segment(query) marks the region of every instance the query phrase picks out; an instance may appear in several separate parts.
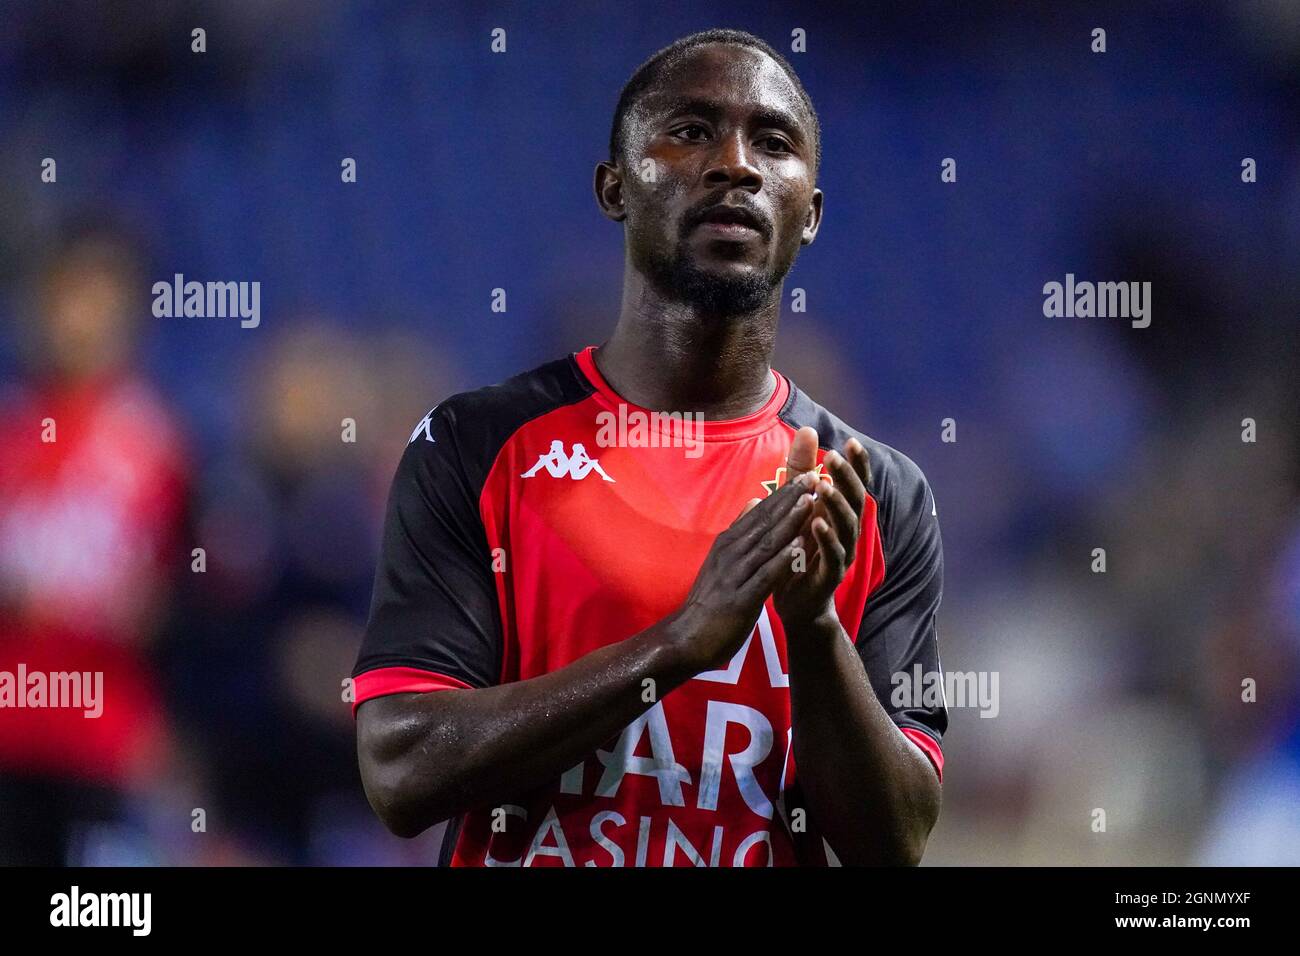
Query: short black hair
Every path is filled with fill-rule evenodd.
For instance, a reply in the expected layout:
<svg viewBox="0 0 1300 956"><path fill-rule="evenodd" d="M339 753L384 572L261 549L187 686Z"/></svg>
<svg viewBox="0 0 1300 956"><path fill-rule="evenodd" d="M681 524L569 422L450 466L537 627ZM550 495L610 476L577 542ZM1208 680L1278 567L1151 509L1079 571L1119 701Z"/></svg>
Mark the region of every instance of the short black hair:
<svg viewBox="0 0 1300 956"><path fill-rule="evenodd" d="M730 29L711 29L688 35L657 51L637 68L623 88L615 110L609 144L611 162L616 164L625 147L624 123L627 114L648 89L659 79L668 68L681 61L689 50L702 45L714 43L727 43L757 49L771 58L780 66L794 86L811 119L813 130L816 169L821 166L821 133L818 115L800 79L791 64L769 44L760 38L745 31Z"/></svg>

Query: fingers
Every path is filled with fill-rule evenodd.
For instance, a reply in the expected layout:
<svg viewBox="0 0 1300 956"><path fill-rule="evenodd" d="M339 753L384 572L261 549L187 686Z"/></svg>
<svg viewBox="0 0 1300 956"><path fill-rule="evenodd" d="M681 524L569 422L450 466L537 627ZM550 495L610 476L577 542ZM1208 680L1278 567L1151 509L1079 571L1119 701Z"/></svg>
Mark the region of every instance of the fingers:
<svg viewBox="0 0 1300 956"><path fill-rule="evenodd" d="M740 588L740 595L744 600L760 602L767 597L786 575L790 574L790 569L799 548L806 548L807 542L803 536L799 535L756 568L754 572Z"/></svg>
<svg viewBox="0 0 1300 956"><path fill-rule="evenodd" d="M844 455L832 450L825 455L823 463L836 488L846 499L853 513L860 516L866 499L866 484L869 474L869 465L866 451L857 440L852 438L846 443Z"/></svg>
<svg viewBox="0 0 1300 956"><path fill-rule="evenodd" d="M742 544L744 551L736 557L742 581L747 579L774 554L779 554L796 537L813 512L813 499L811 493L802 492L787 511L786 511L757 538L749 537Z"/></svg>
<svg viewBox="0 0 1300 956"><path fill-rule="evenodd" d="M740 516L718 537L711 555L716 561L732 569L733 580L739 582L746 580L755 567L790 540L810 518L812 513L811 489L816 485L811 474L800 476L794 481L780 488L766 499L752 499L744 508Z"/></svg>
<svg viewBox="0 0 1300 956"><path fill-rule="evenodd" d="M755 588L770 591L788 571L794 558L793 542L811 553L812 563L807 573L841 579L855 556L870 475L869 455L859 440L852 438L845 444L843 453L831 451L822 459L825 473L818 481L811 472L817 467L818 437L815 429L804 425L794 436L786 461L786 483L765 500L751 499L727 532L726 557L739 572L744 592ZM815 502L809 492L817 494Z"/></svg>
<svg viewBox="0 0 1300 956"><path fill-rule="evenodd" d="M744 508L741 514L723 534L739 539L755 533L759 534L789 508L800 495L812 489L815 483L811 476L799 476L800 480L793 481L783 486L765 499L752 499Z"/></svg>
<svg viewBox="0 0 1300 956"><path fill-rule="evenodd" d="M865 488L870 485L871 477L869 453L857 438L852 438L845 444L845 454Z"/></svg>
<svg viewBox="0 0 1300 956"><path fill-rule="evenodd" d="M786 483L792 481L802 473L810 471L816 467L816 457L819 439L816 430L810 426L803 426L796 431L787 457L786 468Z"/></svg>
<svg viewBox="0 0 1300 956"><path fill-rule="evenodd" d="M853 508L847 497L838 486L834 486L824 480L818 483L816 491L819 503L822 507L818 509L817 520L829 520L838 541L848 554L848 563L852 562L859 533L860 511Z"/></svg>
<svg viewBox="0 0 1300 956"><path fill-rule="evenodd" d="M847 555L846 548L829 523L821 517L814 519L812 526L812 533L817 542L824 566L831 579L837 582L841 580L847 567Z"/></svg>

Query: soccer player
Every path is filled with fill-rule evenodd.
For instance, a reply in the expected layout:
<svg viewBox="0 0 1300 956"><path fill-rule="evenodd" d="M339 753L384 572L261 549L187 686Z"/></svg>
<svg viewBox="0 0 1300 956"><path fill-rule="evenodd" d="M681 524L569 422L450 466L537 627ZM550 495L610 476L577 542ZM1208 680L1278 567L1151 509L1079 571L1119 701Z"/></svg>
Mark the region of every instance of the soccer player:
<svg viewBox="0 0 1300 956"><path fill-rule="evenodd" d="M822 212L819 120L791 65L759 38L737 31L709 31L677 41L642 64L623 90L612 124L610 159L597 165L594 192L604 214L624 226L626 257L621 313L609 340L492 386L447 398L415 429L392 486L371 611L354 677L359 759L366 792L379 817L397 835L412 836L452 818L443 850L452 865L713 866L917 864L939 811L944 702L896 694L893 676L938 671L935 617L942 590L941 544L932 494L919 468L900 453L850 428L770 367L784 281L800 247L815 240Z"/></svg>

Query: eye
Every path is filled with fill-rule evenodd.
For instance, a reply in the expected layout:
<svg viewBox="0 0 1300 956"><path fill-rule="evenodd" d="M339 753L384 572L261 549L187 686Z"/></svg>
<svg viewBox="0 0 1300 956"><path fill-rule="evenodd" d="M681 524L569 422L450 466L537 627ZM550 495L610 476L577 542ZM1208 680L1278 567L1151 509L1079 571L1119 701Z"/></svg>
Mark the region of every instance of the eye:
<svg viewBox="0 0 1300 956"><path fill-rule="evenodd" d="M775 135L769 135L762 138L760 142L765 148L775 152L786 152L788 153L793 151L791 144L782 137Z"/></svg>
<svg viewBox="0 0 1300 956"><path fill-rule="evenodd" d="M702 142L702 136L697 138L689 135L691 131L696 131L703 135L707 135L707 131L704 126L698 123L691 123L674 131L673 135L680 138L683 138L690 142Z"/></svg>

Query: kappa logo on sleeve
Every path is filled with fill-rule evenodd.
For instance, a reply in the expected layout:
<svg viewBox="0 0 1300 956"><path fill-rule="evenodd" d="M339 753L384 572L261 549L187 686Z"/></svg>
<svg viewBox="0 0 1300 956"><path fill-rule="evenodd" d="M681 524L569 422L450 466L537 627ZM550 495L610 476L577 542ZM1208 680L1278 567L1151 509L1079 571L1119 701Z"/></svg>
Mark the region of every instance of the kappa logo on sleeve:
<svg viewBox="0 0 1300 956"><path fill-rule="evenodd" d="M437 407L436 405L417 425L413 431L408 441L408 445L416 441L419 436L423 435L428 442L436 442L431 433L431 424L432 416Z"/></svg>
<svg viewBox="0 0 1300 956"><path fill-rule="evenodd" d="M590 457L582 443L574 443L572 454L566 454L563 441L553 440L549 451L539 456L538 460L532 468L522 474L520 478L532 478L544 469L551 477L560 478L567 476L574 480L582 480L595 471L604 481L611 482L616 481L606 473L597 460Z"/></svg>

